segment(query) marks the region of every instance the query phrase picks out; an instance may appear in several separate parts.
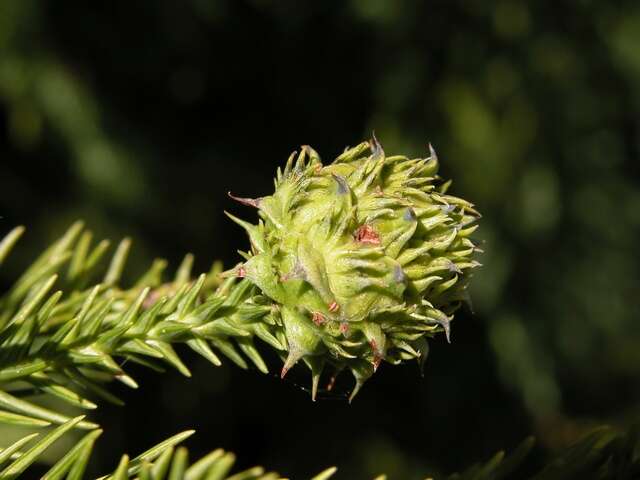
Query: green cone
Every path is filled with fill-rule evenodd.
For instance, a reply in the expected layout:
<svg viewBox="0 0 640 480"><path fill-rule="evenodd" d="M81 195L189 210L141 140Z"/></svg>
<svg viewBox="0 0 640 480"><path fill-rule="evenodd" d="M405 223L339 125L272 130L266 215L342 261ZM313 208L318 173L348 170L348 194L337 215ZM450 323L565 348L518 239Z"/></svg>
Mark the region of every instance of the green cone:
<svg viewBox="0 0 640 480"><path fill-rule="evenodd" d="M438 159L431 146L429 159L412 159L402 156L387 156L375 138L347 150L327 166L323 166L316 152L308 146L291 155L283 172L278 169L274 195L255 199L231 197L258 209L260 221L254 225L229 215L248 232L252 249L245 254L246 261L229 273L248 279L273 303L288 345L288 353L282 375L302 358L311 369L315 392L322 368L331 364L339 371L347 366L356 378L355 394L383 360L396 364L409 359L424 360L428 348L425 338L443 330L448 340L453 313L468 297L466 288L472 269L479 265L472 257L478 249L469 237L477 227L478 213L468 201L445 194L450 184L437 176Z"/></svg>

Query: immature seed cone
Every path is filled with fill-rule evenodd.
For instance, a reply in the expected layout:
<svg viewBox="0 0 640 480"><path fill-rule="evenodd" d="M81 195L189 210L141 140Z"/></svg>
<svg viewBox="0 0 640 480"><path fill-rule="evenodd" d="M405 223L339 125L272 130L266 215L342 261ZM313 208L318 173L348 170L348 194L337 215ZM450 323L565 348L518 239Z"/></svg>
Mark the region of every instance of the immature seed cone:
<svg viewBox="0 0 640 480"><path fill-rule="evenodd" d="M283 172L278 169L274 195L255 199L232 197L240 202L257 208L261 219L257 226L228 215L248 232L252 250L244 254L246 261L233 270L233 275L248 278L273 304L288 347L288 354L282 372L283 376L299 360L303 359L312 371L314 398L321 371L327 363L339 370L348 367L357 381L352 398L383 360L396 364L409 359L425 360L428 348L425 338L443 330L448 341L453 312L468 298L466 288L472 269L479 265L472 257L477 249L469 237L477 226L478 213L468 201L445 194L451 182L444 182L437 176L438 159L431 146L429 159L412 159L402 156L387 157L376 138L348 149L329 165L323 166L316 152L307 146L291 155Z"/></svg>

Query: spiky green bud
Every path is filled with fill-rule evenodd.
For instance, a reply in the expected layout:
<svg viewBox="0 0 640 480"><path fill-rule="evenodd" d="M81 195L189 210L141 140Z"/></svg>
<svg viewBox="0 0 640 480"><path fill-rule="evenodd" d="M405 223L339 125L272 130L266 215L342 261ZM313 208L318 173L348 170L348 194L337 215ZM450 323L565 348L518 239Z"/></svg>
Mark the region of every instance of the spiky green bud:
<svg viewBox="0 0 640 480"><path fill-rule="evenodd" d="M446 194L449 184L437 176L438 160L432 147L427 159L412 159L402 156L387 156L375 138L347 150L325 167L316 152L308 146L291 155L283 171L278 170L273 195L254 199L231 197L258 209L260 220L256 226L229 215L248 232L252 245L245 262L234 269L232 274L247 278L273 303L289 348L282 375L302 358L311 367L315 386L324 365L333 364L338 370L348 367L356 378L356 392L383 360L394 364L410 359L423 359L428 348L424 338L443 330L449 340L449 324L456 309L468 298L466 289L471 270L479 265L472 257L478 249L469 237L476 228L479 215L470 202Z"/></svg>

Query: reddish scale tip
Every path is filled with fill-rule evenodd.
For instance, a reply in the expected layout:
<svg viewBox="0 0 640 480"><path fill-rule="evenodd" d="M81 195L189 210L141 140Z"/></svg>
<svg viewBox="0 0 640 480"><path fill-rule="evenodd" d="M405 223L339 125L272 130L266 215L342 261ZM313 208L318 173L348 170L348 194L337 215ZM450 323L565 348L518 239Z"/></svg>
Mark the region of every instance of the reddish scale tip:
<svg viewBox="0 0 640 480"><path fill-rule="evenodd" d="M342 322L340 325L339 329L342 334L346 334L348 332L349 328L349 326L347 322Z"/></svg>
<svg viewBox="0 0 640 480"><path fill-rule="evenodd" d="M246 275L246 271L244 267L239 267L236 274L238 278L244 278Z"/></svg>
<svg viewBox="0 0 640 480"><path fill-rule="evenodd" d="M312 319L314 323L318 326L322 325L326 320L322 313L318 312L314 312L312 316Z"/></svg>
<svg viewBox="0 0 640 480"><path fill-rule="evenodd" d="M356 230L355 234L355 238L358 242L376 245L380 245L380 236L371 225L366 224L361 226Z"/></svg>
<svg viewBox="0 0 640 480"><path fill-rule="evenodd" d="M379 367L382 360L382 357L376 356L374 356L374 359L372 363L374 372L376 372Z"/></svg>
<svg viewBox="0 0 640 480"><path fill-rule="evenodd" d="M382 360L382 355L380 351L378 349L377 343L373 338L370 342L370 345L374 354L374 357L372 363L374 371L375 372L378 368Z"/></svg>
<svg viewBox="0 0 640 480"><path fill-rule="evenodd" d="M334 301L328 306L328 310L333 313L337 312L339 309L340 308L338 304Z"/></svg>
<svg viewBox="0 0 640 480"><path fill-rule="evenodd" d="M326 387L329 392L332 390L335 384L336 379L336 375L333 375L330 379Z"/></svg>

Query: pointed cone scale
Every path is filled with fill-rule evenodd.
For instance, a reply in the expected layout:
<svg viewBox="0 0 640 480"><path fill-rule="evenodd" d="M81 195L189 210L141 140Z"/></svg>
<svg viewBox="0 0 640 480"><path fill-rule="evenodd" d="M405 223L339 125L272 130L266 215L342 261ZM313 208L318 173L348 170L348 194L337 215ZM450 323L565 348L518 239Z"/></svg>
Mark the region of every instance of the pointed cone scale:
<svg viewBox="0 0 640 480"><path fill-rule="evenodd" d="M243 278L246 273L245 268L244 270L244 265L240 263L234 267L225 271L220 273L219 276L222 278L239 278L237 277Z"/></svg>
<svg viewBox="0 0 640 480"><path fill-rule="evenodd" d="M228 192L228 196L232 199L244 205L249 206L256 208L259 208L261 199L259 198L256 199L239 197L235 196L230 192Z"/></svg>
<svg viewBox="0 0 640 480"><path fill-rule="evenodd" d="M451 343L451 331L450 322L451 321L448 320L440 322L440 325L443 327L447 343Z"/></svg>
<svg viewBox="0 0 640 480"><path fill-rule="evenodd" d="M316 400L319 383L324 366L324 360L320 357L304 357L304 360L311 372L312 380L312 402Z"/></svg>
<svg viewBox="0 0 640 480"><path fill-rule="evenodd" d="M437 154L434 148L430 142L428 145L430 156L430 158L438 159Z"/></svg>
<svg viewBox="0 0 640 480"><path fill-rule="evenodd" d="M315 402L316 400L319 382L320 378L320 374L312 374L312 401Z"/></svg>
<svg viewBox="0 0 640 480"><path fill-rule="evenodd" d="M338 188L337 190L338 194L342 195L346 195L350 192L350 188L346 180L342 176L334 174L332 174L332 177L336 183Z"/></svg>
<svg viewBox="0 0 640 480"><path fill-rule="evenodd" d="M355 386L350 395L348 400L349 404L351 404L355 398L358 393L359 393L361 389L364 384L364 382L358 381L357 380Z"/></svg>
<svg viewBox="0 0 640 480"><path fill-rule="evenodd" d="M379 325L372 323L362 325L361 329L368 341L373 355L372 364L374 373L377 370L381 362L385 356L386 342L387 344L386 336Z"/></svg>
<svg viewBox="0 0 640 480"><path fill-rule="evenodd" d="M285 361L281 371L281 380L285 377L287 373L302 357L303 353L298 350L290 350L290 351Z"/></svg>
<svg viewBox="0 0 640 480"><path fill-rule="evenodd" d="M370 141L370 146L372 154L373 157L377 157L385 154L382 146L376 137L375 132L376 131L372 132L372 137Z"/></svg>
<svg viewBox="0 0 640 480"><path fill-rule="evenodd" d="M284 306L280 310L281 317L284 325L284 329L287 339L289 353L283 369L283 375L299 360L305 356L322 354L326 351L320 336L318 334L316 326L308 316L295 309Z"/></svg>
<svg viewBox="0 0 640 480"><path fill-rule="evenodd" d="M366 362L358 362L350 366L351 370L356 382L353 390L349 398L349 403L351 403L355 397L359 392L364 384L374 373L372 365Z"/></svg>

